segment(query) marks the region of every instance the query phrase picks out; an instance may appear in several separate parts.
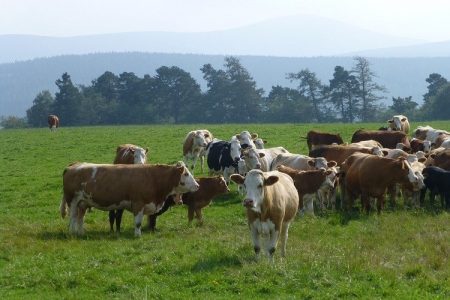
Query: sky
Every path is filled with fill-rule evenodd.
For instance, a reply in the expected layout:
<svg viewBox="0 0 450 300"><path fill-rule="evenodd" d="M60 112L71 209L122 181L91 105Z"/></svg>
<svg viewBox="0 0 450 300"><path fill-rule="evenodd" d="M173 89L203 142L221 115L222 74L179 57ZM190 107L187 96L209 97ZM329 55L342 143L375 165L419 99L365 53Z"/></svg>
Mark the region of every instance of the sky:
<svg viewBox="0 0 450 300"><path fill-rule="evenodd" d="M270 19L286 16L305 14L320 16L340 21L377 32L391 35L428 41L437 41L450 40L450 0L272 0L125 0L0 0L0 34L27 34L53 36L68 36L123 32L161 31L194 32L224 30L243 26Z"/></svg>

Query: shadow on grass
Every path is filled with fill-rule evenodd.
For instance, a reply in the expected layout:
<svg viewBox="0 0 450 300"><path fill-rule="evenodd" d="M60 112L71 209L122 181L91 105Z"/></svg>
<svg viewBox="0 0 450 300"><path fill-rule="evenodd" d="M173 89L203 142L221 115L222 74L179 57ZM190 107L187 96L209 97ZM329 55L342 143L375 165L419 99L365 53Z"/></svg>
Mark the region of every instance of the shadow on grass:
<svg viewBox="0 0 450 300"><path fill-rule="evenodd" d="M128 232L114 233L107 231L101 231L92 230L84 232L86 233L80 236L69 234L69 232L61 231L43 231L36 234L37 239L44 240L75 240L73 239L80 240L96 240L94 241L103 240L116 240L120 239L131 240L136 239L134 236L134 232Z"/></svg>

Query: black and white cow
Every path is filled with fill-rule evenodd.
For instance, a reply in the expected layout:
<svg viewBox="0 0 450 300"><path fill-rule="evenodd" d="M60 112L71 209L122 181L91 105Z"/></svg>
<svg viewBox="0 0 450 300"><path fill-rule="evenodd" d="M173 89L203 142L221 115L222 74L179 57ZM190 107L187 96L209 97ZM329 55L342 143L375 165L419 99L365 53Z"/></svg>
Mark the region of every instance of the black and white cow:
<svg viewBox="0 0 450 300"><path fill-rule="evenodd" d="M236 137L232 137L231 141L229 142L221 140L215 140L208 144L206 152L207 159L207 163L210 170L210 174L222 174L228 184L229 183L231 174L237 173L238 163L240 159L241 155L241 146L239 141Z"/></svg>
<svg viewBox="0 0 450 300"><path fill-rule="evenodd" d="M450 172L438 167L434 166L429 166L422 171L425 178L424 183L426 188L422 190L421 196L421 200L422 204L427 188L431 192L430 199L431 203L434 203L435 195L439 194L441 198L442 207L445 207L446 209L450 209Z"/></svg>

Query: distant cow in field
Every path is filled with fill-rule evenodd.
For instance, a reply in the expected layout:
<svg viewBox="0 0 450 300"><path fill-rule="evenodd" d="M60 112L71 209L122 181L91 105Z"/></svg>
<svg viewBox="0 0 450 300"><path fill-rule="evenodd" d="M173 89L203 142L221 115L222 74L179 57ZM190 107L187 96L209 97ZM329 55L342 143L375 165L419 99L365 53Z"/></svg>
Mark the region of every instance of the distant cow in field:
<svg viewBox="0 0 450 300"><path fill-rule="evenodd" d="M226 193L230 191L227 186L226 182L222 176L210 177L196 178L196 180L199 184L199 189L194 192L190 192L182 194L182 200L183 204L188 206L188 221L190 224L195 216L201 225L203 222L202 209L210 205L213 199L218 196ZM161 210L154 214L149 216L149 228L152 232L155 230L157 217L167 211L170 207L175 205L174 197L170 196L165 202Z"/></svg>
<svg viewBox="0 0 450 300"><path fill-rule="evenodd" d="M144 149L141 147L131 144L124 144L118 146L116 150L116 154L113 164L143 164L147 163L147 158L148 148ZM110 230L113 231L114 223L116 223L116 231L120 232L121 221L124 209L118 209L116 210L114 209L109 211Z"/></svg>
<svg viewBox="0 0 450 300"><path fill-rule="evenodd" d="M246 207L247 219L256 256L259 257L261 247L260 236L268 240L264 245L270 260L273 261L273 257L280 235L281 237L281 256L285 257L289 225L294 219L297 213L299 202L298 193L291 177L278 171L264 172L260 170L250 170L245 177L238 174L232 174L231 179L238 184L244 184L246 188L246 195L243 204Z"/></svg>
<svg viewBox="0 0 450 300"><path fill-rule="evenodd" d="M191 131L187 134L183 143L183 155L185 164L188 165L188 161L192 160L191 170L194 170L196 163L198 158L200 158L201 170L203 172L204 159L205 155L205 150L207 146L213 139L212 133L205 129L199 130Z"/></svg>
<svg viewBox="0 0 450 300"><path fill-rule="evenodd" d="M387 121L389 128L396 131L401 131L407 134L408 134L410 129L410 125L407 117L403 115L394 115L393 118Z"/></svg>
<svg viewBox="0 0 450 300"><path fill-rule="evenodd" d="M49 129L52 131L59 127L59 118L55 115L49 115L48 117L48 121Z"/></svg>
<svg viewBox="0 0 450 300"><path fill-rule="evenodd" d="M378 142L385 148L395 149L398 143L403 143L406 147L410 147L409 141L406 133L399 131L374 131L364 130L360 129L355 132L352 137L351 142L352 143L369 140L374 140Z"/></svg>
<svg viewBox="0 0 450 300"><path fill-rule="evenodd" d="M84 215L88 208L93 207L101 210L126 209L133 213L135 225L135 236L140 236L143 216L156 213L163 205L168 196L198 190L199 186L182 161L175 165L126 165L79 163L72 164L65 169L63 175L63 197L61 201L60 210L62 217L66 215L68 207L70 216L69 229L72 234L83 234Z"/></svg>
<svg viewBox="0 0 450 300"><path fill-rule="evenodd" d="M307 133L307 134L306 138L309 151L310 151L322 145L331 145L335 143L338 144L343 144L343 140L339 134L325 133L312 130Z"/></svg>

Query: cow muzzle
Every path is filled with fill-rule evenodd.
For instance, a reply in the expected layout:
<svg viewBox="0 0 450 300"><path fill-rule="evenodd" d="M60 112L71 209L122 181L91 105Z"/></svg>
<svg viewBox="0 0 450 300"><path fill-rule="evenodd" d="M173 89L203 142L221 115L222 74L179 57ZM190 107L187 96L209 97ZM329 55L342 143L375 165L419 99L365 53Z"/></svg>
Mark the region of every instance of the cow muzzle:
<svg viewBox="0 0 450 300"><path fill-rule="evenodd" d="M254 205L254 201L251 199L245 199L243 202L243 206L249 208L253 207Z"/></svg>

